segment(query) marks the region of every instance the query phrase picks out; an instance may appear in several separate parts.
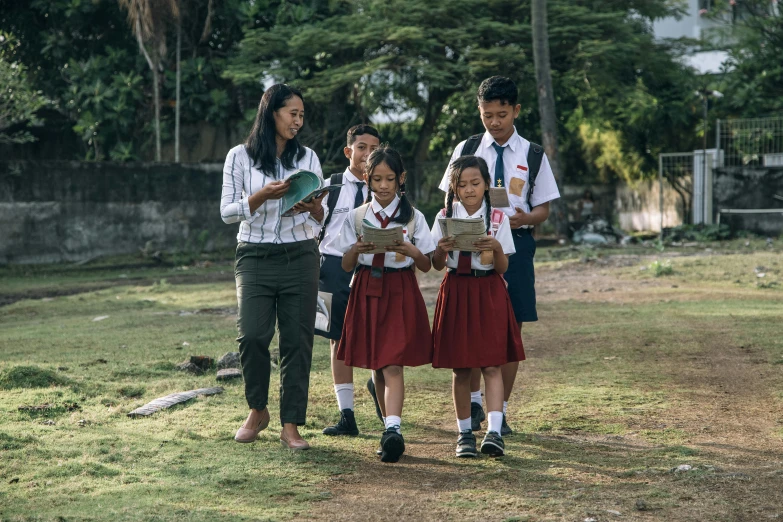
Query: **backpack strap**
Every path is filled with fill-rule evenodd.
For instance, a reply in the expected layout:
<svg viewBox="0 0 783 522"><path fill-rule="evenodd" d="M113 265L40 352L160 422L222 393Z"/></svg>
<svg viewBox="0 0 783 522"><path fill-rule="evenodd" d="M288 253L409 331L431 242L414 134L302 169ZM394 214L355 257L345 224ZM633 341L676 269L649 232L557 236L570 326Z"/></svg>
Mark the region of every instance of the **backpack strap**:
<svg viewBox="0 0 783 522"><path fill-rule="evenodd" d="M337 204L342 187L336 191L330 191L327 197L327 208L328 212L320 231L317 240L320 245L324 237L327 226L331 222L332 216ZM330 175L330 185L339 185L343 183L343 172Z"/></svg>
<svg viewBox="0 0 783 522"><path fill-rule="evenodd" d="M371 204L372 203L366 203L356 208L354 218L354 227L357 238L361 235L361 229L362 223Z"/></svg>
<svg viewBox="0 0 783 522"><path fill-rule="evenodd" d="M535 186L537 176L540 170L540 169L544 154L544 150L542 146L532 142L530 142L530 147L527 155L528 171L528 187L527 199L528 209L532 211L531 199Z"/></svg>
<svg viewBox="0 0 783 522"><path fill-rule="evenodd" d="M496 236L505 215L501 210L497 209L492 209L491 218L491 234L494 238Z"/></svg>
<svg viewBox="0 0 783 522"><path fill-rule="evenodd" d="M413 210L412 217L406 226L410 238L410 242L415 246L416 219L416 212L414 208Z"/></svg>
<svg viewBox="0 0 783 522"><path fill-rule="evenodd" d="M483 134L476 134L468 138L463 146L459 156L473 155L477 150L481 141Z"/></svg>

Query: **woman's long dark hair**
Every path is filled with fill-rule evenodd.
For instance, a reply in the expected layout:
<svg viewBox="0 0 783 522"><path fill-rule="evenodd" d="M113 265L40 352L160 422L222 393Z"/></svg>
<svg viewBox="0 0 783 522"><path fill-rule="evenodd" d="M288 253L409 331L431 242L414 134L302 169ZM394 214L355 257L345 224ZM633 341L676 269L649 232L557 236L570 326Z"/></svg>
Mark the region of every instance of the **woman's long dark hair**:
<svg viewBox="0 0 783 522"><path fill-rule="evenodd" d="M413 208L406 195L406 190L405 183L401 183L401 179L405 171L401 156L398 151L386 145L383 145L371 153L367 160L365 170L368 182L367 183L368 191L366 203L372 201L372 185L370 178L375 168L383 162L396 174L396 179L400 194L399 212L392 221L397 223L406 224L410 222L413 215Z"/></svg>
<svg viewBox="0 0 783 522"><path fill-rule="evenodd" d="M274 113L283 107L290 98L297 96L304 102L302 94L299 90L284 84L275 84L266 90L261 99L255 120L249 135L246 140L245 145L248 154L257 168L273 178L277 178L276 163L277 146L276 141L276 129L274 117ZM300 160L305 154L305 149L295 137L287 142L280 158L282 165L287 169L294 169L294 160Z"/></svg>
<svg viewBox="0 0 783 522"><path fill-rule="evenodd" d="M491 186L491 182L487 165L484 159L473 155L468 155L457 158L450 166L449 189L446 198L445 206L446 210L446 217L450 218L453 214L453 203L455 196L458 192L459 180L463 171L468 168L477 168L480 172L483 179L487 187L484 194L484 198L486 209L486 225L488 231L491 223L491 207L488 188Z"/></svg>

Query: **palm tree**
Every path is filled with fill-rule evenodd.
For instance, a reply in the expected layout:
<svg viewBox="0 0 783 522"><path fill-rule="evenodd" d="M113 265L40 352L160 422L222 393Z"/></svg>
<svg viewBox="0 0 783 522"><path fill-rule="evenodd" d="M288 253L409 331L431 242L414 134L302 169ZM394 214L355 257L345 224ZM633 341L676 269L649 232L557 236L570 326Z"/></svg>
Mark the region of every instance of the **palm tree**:
<svg viewBox="0 0 783 522"><path fill-rule="evenodd" d="M559 167L559 162L557 142L557 124L552 83L547 22L547 11L546 0L532 0L531 7L531 13L534 61L535 65L540 118L543 144L546 154L558 185L562 187L562 179ZM567 231L567 219L558 200L553 200L551 212L554 224L558 232L563 236Z"/></svg>
<svg viewBox="0 0 783 522"><path fill-rule="evenodd" d="M179 0L172 0L172 11L176 11L174 14L176 22L176 77L175 122L175 163L180 163L180 104L181 82L181 54L182 24L181 13L179 9Z"/></svg>
<svg viewBox="0 0 783 522"><path fill-rule="evenodd" d="M141 52L145 58L153 74L153 92L155 112L155 132L156 144L155 161L161 161L160 112L160 81L161 63L166 53L166 31L165 20L170 17L179 18L178 2L174 0L118 0L120 7L128 11L128 21L132 31L137 40Z"/></svg>

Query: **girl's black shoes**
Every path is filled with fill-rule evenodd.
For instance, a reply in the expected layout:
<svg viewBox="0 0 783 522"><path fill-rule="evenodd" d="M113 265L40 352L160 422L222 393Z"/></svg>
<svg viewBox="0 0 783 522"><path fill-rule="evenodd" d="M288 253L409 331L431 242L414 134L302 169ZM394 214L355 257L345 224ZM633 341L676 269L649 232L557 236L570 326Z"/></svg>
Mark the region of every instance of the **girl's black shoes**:
<svg viewBox="0 0 783 522"><path fill-rule="evenodd" d="M355 418L354 411L350 409L345 409L341 411L340 420L336 425L324 428L322 432L324 435L335 436L345 435L350 436L357 436L359 433Z"/></svg>
<svg viewBox="0 0 783 522"><path fill-rule="evenodd" d="M381 461L390 463L397 462L405 450L404 439L394 426L386 429L381 438Z"/></svg>
<svg viewBox="0 0 783 522"><path fill-rule="evenodd" d="M456 452L456 457L465 458L477 457L478 453L476 445L476 438L471 430L466 430L461 432L458 438Z"/></svg>
<svg viewBox="0 0 783 522"><path fill-rule="evenodd" d="M494 457L500 457L504 455L504 442L501 436L496 432L491 431L486 433L481 445L481 453Z"/></svg>

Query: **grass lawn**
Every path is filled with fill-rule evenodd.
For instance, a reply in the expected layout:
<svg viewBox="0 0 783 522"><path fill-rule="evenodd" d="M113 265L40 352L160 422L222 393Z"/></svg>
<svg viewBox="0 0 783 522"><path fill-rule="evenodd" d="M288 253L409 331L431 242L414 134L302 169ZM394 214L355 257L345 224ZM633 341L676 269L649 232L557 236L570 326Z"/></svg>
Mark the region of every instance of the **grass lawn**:
<svg viewBox="0 0 783 522"><path fill-rule="evenodd" d="M218 258L185 266L159 266L127 258L79 266L0 268L0 342L0 520L380 520L384 519L533 521L638 520L733 521L783 519L783 258L779 246L745 242L674 249L542 249L538 251L537 282L540 321L522 329L527 354L510 407L509 421L516 433L506 438L507 456L501 459L458 460L453 456L456 424L450 394L450 372L426 367L406 370L406 400L402 423L408 451L398 464L381 464L374 453L382 429L364 385L369 372L356 371L358 437L332 439L319 432L337 419L326 341L316 336L307 427L302 432L314 448L296 454L280 447L276 385L270 391L273 422L254 445L237 445L232 438L247 412L241 383L227 383L223 394L199 398L145 418L128 418L128 411L169 393L216 385L214 371L197 377L174 370L189 355L219 356L235 349L236 298L231 262ZM433 272L420 278L427 305L433 306L440 275Z"/></svg>

